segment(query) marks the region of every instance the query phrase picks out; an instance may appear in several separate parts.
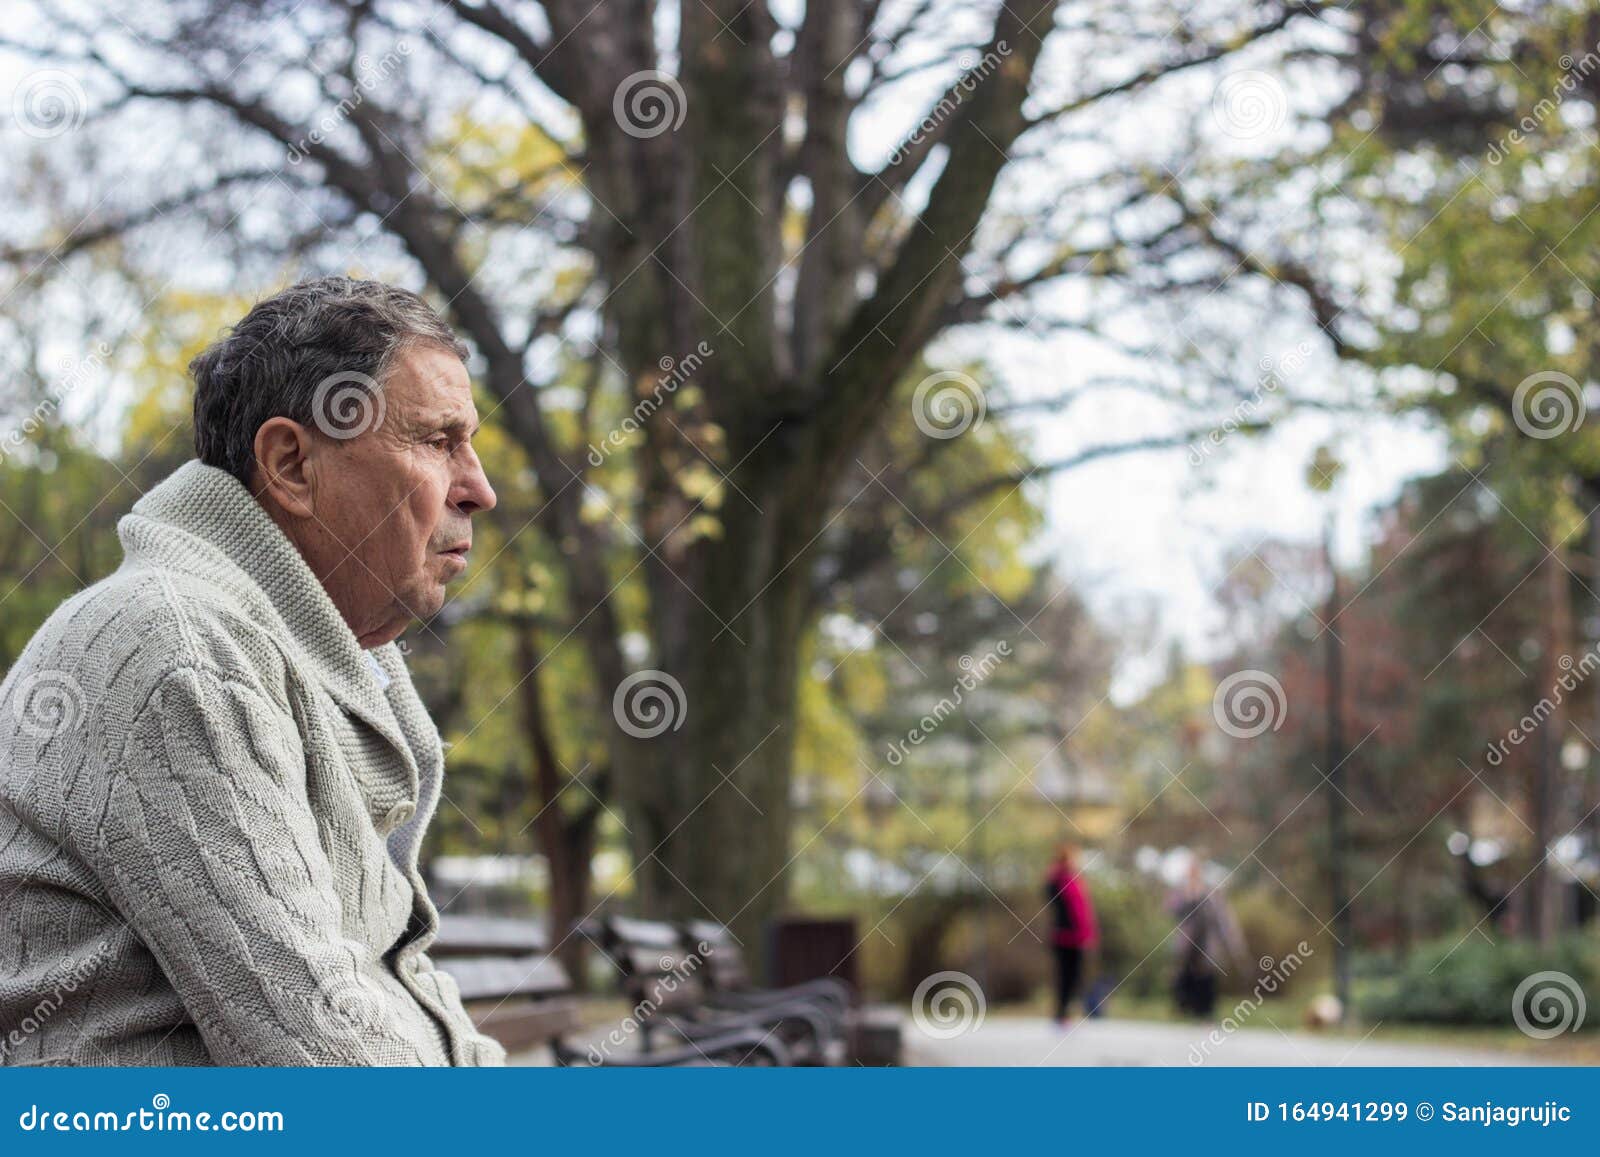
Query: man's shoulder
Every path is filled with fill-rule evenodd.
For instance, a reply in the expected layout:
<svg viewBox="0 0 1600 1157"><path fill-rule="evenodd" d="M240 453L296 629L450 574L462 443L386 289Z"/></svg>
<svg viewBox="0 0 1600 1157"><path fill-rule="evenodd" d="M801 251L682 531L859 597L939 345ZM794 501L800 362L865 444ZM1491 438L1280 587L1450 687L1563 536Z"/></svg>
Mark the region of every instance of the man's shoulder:
<svg viewBox="0 0 1600 1157"><path fill-rule="evenodd" d="M286 663L268 620L224 585L197 575L154 568L124 566L64 602L34 634L6 682L44 678L61 684L90 700L137 711L164 679L179 670L196 670L251 685L276 698L285 693Z"/></svg>

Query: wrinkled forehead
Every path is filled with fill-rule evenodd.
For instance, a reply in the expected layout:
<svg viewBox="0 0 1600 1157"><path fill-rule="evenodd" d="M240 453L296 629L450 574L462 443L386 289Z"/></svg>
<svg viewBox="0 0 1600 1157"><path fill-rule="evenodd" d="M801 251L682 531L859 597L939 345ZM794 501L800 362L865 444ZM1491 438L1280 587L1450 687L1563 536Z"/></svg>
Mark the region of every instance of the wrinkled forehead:
<svg viewBox="0 0 1600 1157"><path fill-rule="evenodd" d="M460 427L469 432L477 428L478 417L466 368L453 352L430 345L407 349L398 355L385 378L383 386L386 407L391 419L412 430Z"/></svg>

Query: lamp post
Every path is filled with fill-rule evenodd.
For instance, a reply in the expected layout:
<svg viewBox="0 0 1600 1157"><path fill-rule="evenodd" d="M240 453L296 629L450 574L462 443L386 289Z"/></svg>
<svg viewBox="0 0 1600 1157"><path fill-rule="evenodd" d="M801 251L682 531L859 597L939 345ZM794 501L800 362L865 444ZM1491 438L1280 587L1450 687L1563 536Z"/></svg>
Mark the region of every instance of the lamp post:
<svg viewBox="0 0 1600 1157"><path fill-rule="evenodd" d="M1338 506L1334 493L1343 465L1329 446L1318 447L1308 469L1307 482L1312 490L1326 494L1329 500L1324 536L1324 556L1329 578L1329 590L1325 614L1326 741L1329 862L1328 868L1330 901L1333 913L1329 923L1334 937L1334 984L1342 1016L1348 1016L1350 1005L1351 900L1346 897L1346 795L1344 791L1346 753L1343 730L1344 665L1343 646L1334 624L1342 610L1340 603L1340 582L1335 553Z"/></svg>
<svg viewBox="0 0 1600 1157"><path fill-rule="evenodd" d="M987 886L989 873L983 834L985 814L982 788L983 768L983 754L977 743L981 734L969 715L967 719L968 753L968 802L975 875ZM976 962L977 980L980 991L986 991L989 981L988 904L980 902L977 906L976 934L977 944Z"/></svg>
<svg viewBox="0 0 1600 1157"><path fill-rule="evenodd" d="M1350 1008L1350 983L1349 950L1351 935L1350 901L1346 897L1345 860L1346 856L1344 770L1346 756L1343 731L1344 662L1342 641L1333 627L1340 610L1340 580L1334 553L1336 514L1330 509L1325 530L1325 556L1330 583L1325 620L1325 674L1327 689L1326 738L1329 769L1327 780L1330 897L1333 910L1335 992L1345 1016Z"/></svg>

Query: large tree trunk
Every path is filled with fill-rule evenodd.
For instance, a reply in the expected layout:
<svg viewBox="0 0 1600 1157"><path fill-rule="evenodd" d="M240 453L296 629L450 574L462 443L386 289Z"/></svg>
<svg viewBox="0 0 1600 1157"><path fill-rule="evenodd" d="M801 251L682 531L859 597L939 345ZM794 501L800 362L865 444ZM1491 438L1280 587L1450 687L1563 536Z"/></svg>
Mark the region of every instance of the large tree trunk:
<svg viewBox="0 0 1600 1157"><path fill-rule="evenodd" d="M809 567L808 541L815 537L821 503L799 508L778 489L760 485L755 474L740 477L749 500L729 494L720 537L697 543L688 557L675 561L672 573L651 573L652 619L663 672L682 687L681 718L656 735L631 739L632 774L625 776L641 909L660 916L713 919L730 926L752 956L759 956L764 922L780 909L786 894L791 775L801 643L805 634ZM699 576L693 594L678 578L685 565ZM629 707L619 702L619 727Z"/></svg>
<svg viewBox="0 0 1600 1157"><path fill-rule="evenodd" d="M784 903L798 672L812 551L843 478L870 432L883 422L891 391L938 328L938 312L962 285L961 260L1023 121L1021 107L1056 0L1010 0L997 14L991 44L998 68L960 100L941 128L950 156L908 236L866 297L856 283L861 222L853 205L869 184L848 162L843 131L849 113L840 72L859 42L854 19L837 28L834 7L808 10L801 57L807 131L795 161L813 187L807 243L795 258L798 298L790 331L779 325L773 297L782 271L783 91L767 46L774 28L764 6L716 0L684 7L682 69L688 109L682 137L631 141L606 119L591 124L596 197L631 222L626 230L602 219L601 264L613 288L607 306L624 366L640 385L648 381L664 357L683 358L703 341L716 350L696 379L703 402L674 398L673 420L646 423L640 513L655 664L683 688L682 724L649 738L624 737L616 743L619 786L628 798L641 906L655 914L707 916L730 925L749 950L759 950L761 925ZM700 505L680 488L682 468L713 461L725 487L711 537L682 535L682 523ZM726 436L700 446L696 432L711 426ZM739 35L736 51L723 24Z"/></svg>

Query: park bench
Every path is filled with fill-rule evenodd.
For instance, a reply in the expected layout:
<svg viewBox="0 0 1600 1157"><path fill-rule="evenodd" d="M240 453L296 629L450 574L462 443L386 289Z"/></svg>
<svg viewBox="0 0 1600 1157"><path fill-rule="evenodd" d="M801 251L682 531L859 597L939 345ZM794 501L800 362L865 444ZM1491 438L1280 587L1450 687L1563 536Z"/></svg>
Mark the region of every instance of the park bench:
<svg viewBox="0 0 1600 1157"><path fill-rule="evenodd" d="M853 986L842 978L830 974L775 988L759 988L753 985L740 943L720 922L688 921L681 929L682 943L688 951L700 952L703 944L706 963L704 973L711 991L709 1001L713 1006L740 1009L758 1008L775 1002L798 999L815 1000L837 1009L851 1063L876 1066L899 1064L904 1015L892 1006L863 1004ZM832 954L823 957L832 964Z"/></svg>
<svg viewBox="0 0 1600 1157"><path fill-rule="evenodd" d="M681 930L671 924L612 915L600 922L600 947L618 970L621 990L634 1003L643 1051L652 1052L657 1046L658 1030L666 1029L676 1046L701 1047L725 1033L754 1029L783 1044L796 1064L840 1064L845 1053L843 1012L831 997L815 995L779 997L748 1007L719 1006L711 1001L709 984L703 976L708 961L693 947L685 947Z"/></svg>
<svg viewBox="0 0 1600 1157"><path fill-rule="evenodd" d="M856 1001L855 992L848 983L838 977L826 976L778 988L760 988L753 984L740 944L726 926L712 921L697 920L685 923L680 930L681 945L686 951L704 955L705 966L701 974L706 980L709 1004L715 1007L742 1009L757 1008L793 1000L813 1001L834 1011L842 1023Z"/></svg>
<svg viewBox="0 0 1600 1157"><path fill-rule="evenodd" d="M585 1031L580 1011L566 968L544 951L545 938L534 922L488 917L444 917L438 938L430 948L439 968L456 980L464 1007L480 1031L497 1040L513 1055L540 1046L548 1046L556 1063L563 1066L662 1067L734 1064L787 1065L790 1059L786 1046L769 1032L745 1028L708 1035L677 1048L652 1050L649 1054L607 1047L585 1048L568 1042Z"/></svg>

